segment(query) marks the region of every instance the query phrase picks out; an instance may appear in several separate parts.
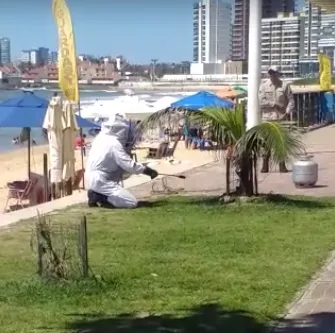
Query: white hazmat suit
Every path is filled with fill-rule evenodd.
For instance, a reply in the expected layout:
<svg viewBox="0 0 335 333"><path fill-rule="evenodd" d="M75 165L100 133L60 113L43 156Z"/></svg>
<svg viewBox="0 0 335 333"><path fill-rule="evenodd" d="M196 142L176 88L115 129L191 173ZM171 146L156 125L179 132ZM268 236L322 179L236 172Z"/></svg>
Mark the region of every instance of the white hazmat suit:
<svg viewBox="0 0 335 333"><path fill-rule="evenodd" d="M106 197L109 204L116 208L136 208L138 201L130 192L123 188L121 184L124 174L140 174L144 173L151 176L152 179L158 175L157 172L147 167L140 163L135 162L130 156L129 151L132 147L134 143L134 130L131 123L123 119L119 119L112 123L108 122L104 124L101 131L94 140L88 158L85 176L88 191L93 191Z"/></svg>

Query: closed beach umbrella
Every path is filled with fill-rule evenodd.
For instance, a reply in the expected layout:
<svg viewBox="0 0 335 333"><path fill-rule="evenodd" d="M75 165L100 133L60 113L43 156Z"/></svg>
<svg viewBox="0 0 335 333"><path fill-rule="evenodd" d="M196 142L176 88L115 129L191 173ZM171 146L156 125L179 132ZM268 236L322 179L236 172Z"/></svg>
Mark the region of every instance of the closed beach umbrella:
<svg viewBox="0 0 335 333"><path fill-rule="evenodd" d="M62 99L58 96L54 96L51 100L45 116L43 127L48 131L49 149L49 156L50 178L50 183L62 183L63 165L62 158L63 140L62 129L63 131L62 110Z"/></svg>
<svg viewBox="0 0 335 333"><path fill-rule="evenodd" d="M74 178L75 172L75 149L74 144L78 127L76 119L71 103L65 102L63 106L63 146L62 144L63 150L63 169L62 176L64 181L68 181Z"/></svg>

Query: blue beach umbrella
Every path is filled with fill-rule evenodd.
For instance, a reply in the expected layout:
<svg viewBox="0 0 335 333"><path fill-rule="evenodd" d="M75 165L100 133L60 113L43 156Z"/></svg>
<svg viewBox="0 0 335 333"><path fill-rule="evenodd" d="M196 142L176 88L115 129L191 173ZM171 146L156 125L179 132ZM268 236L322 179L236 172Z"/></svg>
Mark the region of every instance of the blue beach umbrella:
<svg viewBox="0 0 335 333"><path fill-rule="evenodd" d="M43 98L37 96L31 91L23 91L16 96L1 103L0 104L0 127L7 128L27 128L28 144L28 176L30 176L30 161L31 157L30 152L30 147L31 143L30 132L30 128L42 128L43 126L44 120L49 103L49 101ZM88 128L97 127L97 125L83 118L76 115L78 127L83 128Z"/></svg>
<svg viewBox="0 0 335 333"><path fill-rule="evenodd" d="M193 110L199 110L207 107L229 108L233 108L234 104L230 101L220 98L216 95L205 91L201 91L195 94L185 97L180 100L175 102L171 104L171 108L183 108Z"/></svg>
<svg viewBox="0 0 335 333"><path fill-rule="evenodd" d="M36 96L32 91L25 91L12 98L0 103L0 127L9 128L42 128L45 116L49 103L49 101L43 98ZM83 128L88 128L97 127L97 125L77 115L76 116L78 127Z"/></svg>

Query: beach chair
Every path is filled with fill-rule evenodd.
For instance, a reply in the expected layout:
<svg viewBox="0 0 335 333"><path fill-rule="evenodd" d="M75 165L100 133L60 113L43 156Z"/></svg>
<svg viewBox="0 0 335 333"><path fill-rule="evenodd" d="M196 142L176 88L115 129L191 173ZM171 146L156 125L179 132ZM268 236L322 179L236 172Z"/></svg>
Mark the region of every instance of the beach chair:
<svg viewBox="0 0 335 333"><path fill-rule="evenodd" d="M149 159L160 159L166 155L166 152L169 147L169 142L161 142L158 148L149 148L149 151L147 157Z"/></svg>
<svg viewBox="0 0 335 333"><path fill-rule="evenodd" d="M175 151L180 140L180 136L178 136L176 140L174 142L171 148L168 146L163 157L168 159L171 158L173 159Z"/></svg>
<svg viewBox="0 0 335 333"><path fill-rule="evenodd" d="M8 183L7 182L8 192L7 198L4 209L4 213L7 212L7 208L10 200L12 199L16 200L16 207L21 207L23 210L24 206L23 201L27 201L31 199L31 196L33 192L38 181L38 179L37 178L33 178L27 181L16 181Z"/></svg>
<svg viewBox="0 0 335 333"><path fill-rule="evenodd" d="M209 149L213 149L214 146L212 141L208 139L200 139L199 146L200 151L203 151ZM206 144L210 145L209 146L209 148L206 148Z"/></svg>

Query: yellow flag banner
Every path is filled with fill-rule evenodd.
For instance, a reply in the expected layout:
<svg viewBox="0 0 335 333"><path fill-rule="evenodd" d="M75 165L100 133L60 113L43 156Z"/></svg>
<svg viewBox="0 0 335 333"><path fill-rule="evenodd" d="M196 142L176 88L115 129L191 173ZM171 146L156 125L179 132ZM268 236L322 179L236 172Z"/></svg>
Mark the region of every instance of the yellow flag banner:
<svg viewBox="0 0 335 333"><path fill-rule="evenodd" d="M64 94L69 101L78 103L79 101L78 72L77 74L77 63L75 45L71 16L65 0L53 0L53 14L58 28L59 42L58 69L58 75L59 85Z"/></svg>
<svg viewBox="0 0 335 333"><path fill-rule="evenodd" d="M323 54L319 54L318 56L319 62L320 85L320 89L324 91L328 91L332 89L332 82L331 67L331 63L330 59L327 55Z"/></svg>

